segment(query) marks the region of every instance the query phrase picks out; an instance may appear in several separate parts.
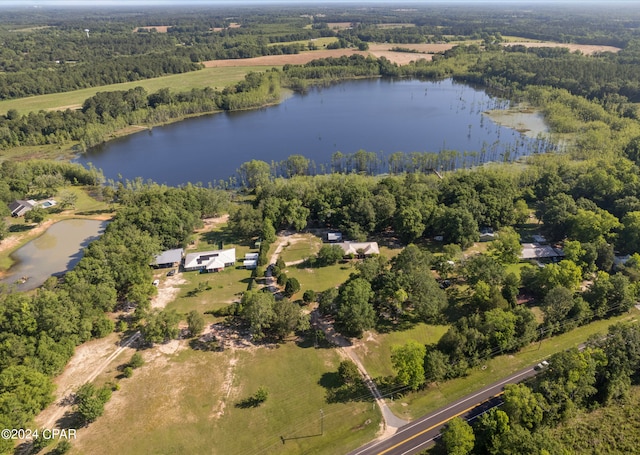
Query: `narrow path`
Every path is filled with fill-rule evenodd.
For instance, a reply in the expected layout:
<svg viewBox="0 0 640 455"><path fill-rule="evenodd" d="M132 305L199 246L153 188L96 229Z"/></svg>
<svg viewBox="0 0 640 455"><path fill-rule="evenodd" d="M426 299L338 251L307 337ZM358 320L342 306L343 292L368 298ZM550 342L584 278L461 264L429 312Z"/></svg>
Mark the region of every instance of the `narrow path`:
<svg viewBox="0 0 640 455"><path fill-rule="evenodd" d="M380 438L386 438L392 435L401 427L407 424L408 422L396 416L387 405L385 400L374 382L369 375L356 352L352 342L347 338L336 332L333 326L333 322L321 316L315 308L311 313L311 321L313 326L318 327L325 333L327 340L337 346L342 356L349 359L355 363L363 378L366 385L371 392L380 410L383 417L383 433L377 436Z"/></svg>
<svg viewBox="0 0 640 455"><path fill-rule="evenodd" d="M61 400L50 406L58 406L55 410L41 426L43 428L56 428L56 423L63 417L66 412L71 410L73 403L72 397L75 390L83 384L95 380L121 353L132 344L140 338L141 334L139 331L132 335L127 339L122 341L117 349L106 358L97 368L93 369L89 375L66 389Z"/></svg>
<svg viewBox="0 0 640 455"><path fill-rule="evenodd" d="M396 416L387 405L375 383L371 378L355 351L354 347L350 340L335 331L333 323L320 315L316 308L311 313L311 322L313 326L318 327L324 332L327 339L332 343L337 346L342 357L349 359L355 363L359 370L363 378L366 385L371 392L380 410L383 417L383 431L380 437L388 437L395 433L398 428L408 423L408 422ZM286 232L278 236L278 244L270 259L269 264L275 264L278 258L288 241L288 237L292 233ZM271 287L275 285L275 280L269 268L265 274L267 287ZM296 265L303 262L303 260L286 262L286 266Z"/></svg>

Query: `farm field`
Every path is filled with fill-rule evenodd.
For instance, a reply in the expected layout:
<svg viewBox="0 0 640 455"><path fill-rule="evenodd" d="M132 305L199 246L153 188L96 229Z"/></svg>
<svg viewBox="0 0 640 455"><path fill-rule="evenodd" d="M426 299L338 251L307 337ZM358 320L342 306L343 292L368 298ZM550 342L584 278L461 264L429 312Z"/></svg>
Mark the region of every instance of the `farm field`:
<svg viewBox="0 0 640 455"><path fill-rule="evenodd" d="M201 88L210 87L220 89L242 80L247 73L253 71L261 71L265 68L248 65L243 65L239 67L214 68L210 67L197 71L174 75L165 76L157 78L90 88L68 92L43 95L19 99L0 101L0 114L5 114L8 110L15 109L22 114L32 111L49 110L79 109L86 99L99 92L123 90L128 90L139 86L152 93L160 89L169 87L173 91L185 91L195 88Z"/></svg>

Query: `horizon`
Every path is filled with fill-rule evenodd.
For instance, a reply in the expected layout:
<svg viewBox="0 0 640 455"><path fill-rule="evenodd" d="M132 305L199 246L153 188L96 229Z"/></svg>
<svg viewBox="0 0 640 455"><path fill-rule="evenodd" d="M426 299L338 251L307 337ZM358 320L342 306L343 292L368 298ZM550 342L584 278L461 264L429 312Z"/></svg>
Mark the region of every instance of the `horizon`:
<svg viewBox="0 0 640 455"><path fill-rule="evenodd" d="M638 5L637 0L618 0L607 2L600 0L465 0L402 0L398 2L386 0L250 0L114 0L3 0L0 8L11 7L41 8L50 6L59 7L124 7L133 6L138 7L142 6L155 7L160 6L165 7L169 6L180 7L185 5L194 6L203 5L201 6L220 5L228 6L257 5L321 6L329 4L367 4L384 5L389 7L407 5L423 5L427 4L442 5L452 4L465 5L473 4L478 5L522 5L533 7L540 5L551 6L574 5L584 5L610 7L614 4Z"/></svg>

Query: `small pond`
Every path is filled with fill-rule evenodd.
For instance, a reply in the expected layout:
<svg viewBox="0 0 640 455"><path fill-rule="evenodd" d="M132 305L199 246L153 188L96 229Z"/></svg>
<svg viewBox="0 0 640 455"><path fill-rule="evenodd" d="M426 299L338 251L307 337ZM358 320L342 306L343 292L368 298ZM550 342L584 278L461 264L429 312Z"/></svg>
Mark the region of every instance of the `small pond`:
<svg viewBox="0 0 640 455"><path fill-rule="evenodd" d="M70 219L53 224L45 233L25 245L12 254L15 264L9 269L8 274L1 282L8 284L16 284L18 290L25 291L34 289L42 285L50 276L61 274L73 268L83 255L83 249L103 233L108 222L104 221L80 219Z"/></svg>

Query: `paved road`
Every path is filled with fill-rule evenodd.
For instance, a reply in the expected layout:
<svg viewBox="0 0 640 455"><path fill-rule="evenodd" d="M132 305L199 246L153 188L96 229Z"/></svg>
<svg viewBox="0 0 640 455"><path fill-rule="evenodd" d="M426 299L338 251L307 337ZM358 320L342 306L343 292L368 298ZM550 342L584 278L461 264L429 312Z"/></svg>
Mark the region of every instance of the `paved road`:
<svg viewBox="0 0 640 455"><path fill-rule="evenodd" d="M446 422L456 416L464 416L468 418L472 418L499 404L501 400L493 398L502 393L504 385L519 382L536 374L533 366L519 371L504 379L490 385L404 426L399 429L392 437L379 441L374 441L348 454L350 455L411 455L416 454L433 444Z"/></svg>

